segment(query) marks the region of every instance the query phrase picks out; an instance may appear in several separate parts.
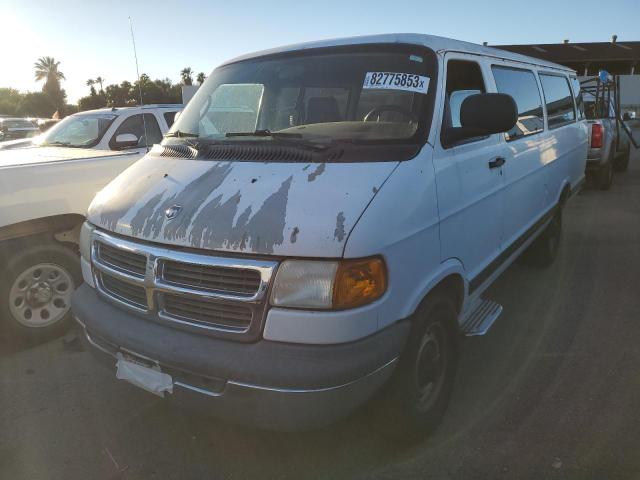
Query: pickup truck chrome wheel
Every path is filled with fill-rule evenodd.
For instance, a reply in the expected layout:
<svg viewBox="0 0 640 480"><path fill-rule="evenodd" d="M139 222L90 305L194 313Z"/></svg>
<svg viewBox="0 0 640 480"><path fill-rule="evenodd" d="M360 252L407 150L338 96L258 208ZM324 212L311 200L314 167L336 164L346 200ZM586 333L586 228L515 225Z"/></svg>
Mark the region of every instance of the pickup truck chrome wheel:
<svg viewBox="0 0 640 480"><path fill-rule="evenodd" d="M59 243L46 237L19 239L2 246L4 255L0 262L0 333L30 341L40 341L59 336L72 324L71 311L71 299L75 288L82 283L79 255L73 250L73 246Z"/></svg>
<svg viewBox="0 0 640 480"><path fill-rule="evenodd" d="M14 281L9 294L9 307L14 319L25 327L38 328L49 326L61 320L69 312L71 299L75 286L72 276L64 267L54 264L45 263L35 265L25 270Z"/></svg>

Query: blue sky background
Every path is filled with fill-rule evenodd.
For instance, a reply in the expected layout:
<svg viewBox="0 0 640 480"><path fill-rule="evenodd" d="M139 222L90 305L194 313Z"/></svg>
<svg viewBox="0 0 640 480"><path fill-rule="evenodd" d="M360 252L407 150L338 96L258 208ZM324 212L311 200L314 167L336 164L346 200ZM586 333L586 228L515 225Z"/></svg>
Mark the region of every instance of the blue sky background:
<svg viewBox="0 0 640 480"><path fill-rule="evenodd" d="M109 83L135 79L135 68L129 31L128 16L133 18L141 72L156 78L168 77L177 82L181 68L189 66L196 72L203 71L207 73L224 60L243 53L285 44L335 37L382 33L415 32L439 35L480 43L487 41L491 44L560 42L566 38L576 42L608 41L615 32L621 40L640 40L640 0L547 0L527 1L510 0L384 1L377 0L267 1L164 1L24 0L0 0L0 86L34 91L42 88L33 80L33 64L39 56L51 55L61 62L61 68L67 79L63 84L72 103L87 93L86 80L101 75Z"/></svg>

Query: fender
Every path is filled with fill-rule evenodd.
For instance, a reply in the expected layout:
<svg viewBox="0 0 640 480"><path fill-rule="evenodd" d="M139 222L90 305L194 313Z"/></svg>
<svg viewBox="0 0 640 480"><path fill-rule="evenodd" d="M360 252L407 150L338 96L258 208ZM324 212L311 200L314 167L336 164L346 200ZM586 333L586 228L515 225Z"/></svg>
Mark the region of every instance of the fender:
<svg viewBox="0 0 640 480"><path fill-rule="evenodd" d="M562 198L564 194L565 190L569 192L569 197L573 192L573 190L571 185L568 179L565 178L562 182L559 189L558 190L555 195L555 203L557 204L561 203Z"/></svg>
<svg viewBox="0 0 640 480"><path fill-rule="evenodd" d="M424 282L415 289L412 296L407 300L406 309L403 313L404 318L411 316L416 310L425 297L440 283L446 278L452 275L458 275L464 282L463 296L461 306L463 305L468 295L468 279L463 265L458 258L449 258L440 264L440 266L434 271L432 275L424 279Z"/></svg>

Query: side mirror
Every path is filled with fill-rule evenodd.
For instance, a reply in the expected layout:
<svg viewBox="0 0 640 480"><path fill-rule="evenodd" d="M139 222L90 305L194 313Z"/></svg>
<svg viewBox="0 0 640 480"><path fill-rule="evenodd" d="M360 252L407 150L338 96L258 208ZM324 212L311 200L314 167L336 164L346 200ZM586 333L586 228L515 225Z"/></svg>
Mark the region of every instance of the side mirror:
<svg viewBox="0 0 640 480"><path fill-rule="evenodd" d="M623 121L628 121L632 119L632 117L630 113L629 112L625 112L622 117Z"/></svg>
<svg viewBox="0 0 640 480"><path fill-rule="evenodd" d="M518 119L518 112L516 103L510 95L498 93L481 93L468 96L462 103L460 109L460 121L461 127L454 127L446 128L443 132L445 143L450 144L463 140L499 133L507 132L515 126Z"/></svg>
<svg viewBox="0 0 640 480"><path fill-rule="evenodd" d="M123 133L125 134L120 134L116 136L115 143L116 147L121 149L133 147L138 146L139 139L134 134L128 133Z"/></svg>

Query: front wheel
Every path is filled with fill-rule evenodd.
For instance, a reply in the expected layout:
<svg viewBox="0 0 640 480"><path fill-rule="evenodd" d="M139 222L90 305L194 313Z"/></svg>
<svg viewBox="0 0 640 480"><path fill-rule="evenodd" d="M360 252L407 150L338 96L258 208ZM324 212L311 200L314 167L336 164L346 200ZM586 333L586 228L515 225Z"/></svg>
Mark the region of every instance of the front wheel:
<svg viewBox="0 0 640 480"><path fill-rule="evenodd" d="M374 403L376 423L382 433L395 439L411 442L422 438L438 426L445 412L451 396L457 365L457 312L453 301L442 292L435 292L429 296L416 313L410 335L393 376Z"/></svg>
<svg viewBox="0 0 640 480"><path fill-rule="evenodd" d="M0 320L3 320L10 335L27 339L46 339L60 334L71 324L71 297L75 289L82 281L78 256L58 243L48 242L12 253L0 282Z"/></svg>

